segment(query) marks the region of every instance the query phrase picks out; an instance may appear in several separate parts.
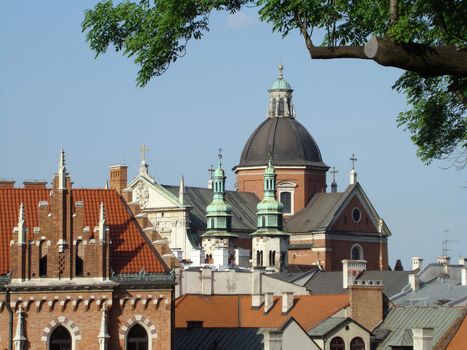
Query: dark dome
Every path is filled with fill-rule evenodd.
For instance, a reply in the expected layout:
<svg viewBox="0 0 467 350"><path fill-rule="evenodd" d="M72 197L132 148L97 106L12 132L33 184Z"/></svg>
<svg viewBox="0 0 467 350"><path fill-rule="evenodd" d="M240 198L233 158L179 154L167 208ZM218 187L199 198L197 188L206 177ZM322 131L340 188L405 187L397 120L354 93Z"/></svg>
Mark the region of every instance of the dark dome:
<svg viewBox="0 0 467 350"><path fill-rule="evenodd" d="M271 153L274 165L300 166L308 165L321 166L326 166L322 161L320 150L312 137L302 124L301 124L294 118L280 117L282 118L267 118L253 133L248 140L243 150L238 167L255 166L267 165L269 155Z"/></svg>

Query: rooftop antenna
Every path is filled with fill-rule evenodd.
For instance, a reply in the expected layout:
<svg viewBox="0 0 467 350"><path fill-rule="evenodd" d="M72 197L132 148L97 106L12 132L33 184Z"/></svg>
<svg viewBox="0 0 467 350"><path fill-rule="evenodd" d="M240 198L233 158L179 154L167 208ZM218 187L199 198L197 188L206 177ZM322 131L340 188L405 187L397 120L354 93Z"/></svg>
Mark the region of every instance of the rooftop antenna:
<svg viewBox="0 0 467 350"><path fill-rule="evenodd" d="M450 240L447 238L449 231L448 229L444 229L443 231L445 239L442 242L442 255L444 256L448 256L448 251L453 250L449 248L448 249L448 245L452 243L456 243L460 241L456 240Z"/></svg>

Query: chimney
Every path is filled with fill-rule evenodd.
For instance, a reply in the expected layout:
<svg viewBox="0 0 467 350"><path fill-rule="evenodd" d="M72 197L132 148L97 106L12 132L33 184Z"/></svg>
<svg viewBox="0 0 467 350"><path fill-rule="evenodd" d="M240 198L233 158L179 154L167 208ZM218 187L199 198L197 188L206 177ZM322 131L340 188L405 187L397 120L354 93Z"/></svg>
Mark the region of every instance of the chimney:
<svg viewBox="0 0 467 350"><path fill-rule="evenodd" d="M273 292L265 292L264 305L264 312L266 315L273 306L274 304L273 296Z"/></svg>
<svg viewBox="0 0 467 350"><path fill-rule="evenodd" d="M460 259L459 257L458 264L462 266L467 267L467 258L465 257L461 257Z"/></svg>
<svg viewBox="0 0 467 350"><path fill-rule="evenodd" d="M409 283L411 287L412 291L415 291L419 289L420 280L419 276L415 273L411 274L409 274Z"/></svg>
<svg viewBox="0 0 467 350"><path fill-rule="evenodd" d="M366 328L371 331L383 321L383 284L379 281L358 281L358 284L350 285L349 288L350 309L349 316L354 320L362 325Z"/></svg>
<svg viewBox="0 0 467 350"><path fill-rule="evenodd" d="M362 272L366 270L366 266L367 262L366 260L342 260L343 266L343 288L346 289L351 285L353 284L355 280L360 274Z"/></svg>
<svg viewBox="0 0 467 350"><path fill-rule="evenodd" d="M222 269L228 268L229 251L227 247L217 247L219 248L213 250L213 259L214 265L220 270L224 270Z"/></svg>
<svg viewBox="0 0 467 350"><path fill-rule="evenodd" d="M192 262L192 266L195 267L201 266L204 264L205 258L205 250L201 248L196 248L192 249L190 254L190 258Z"/></svg>
<svg viewBox="0 0 467 350"><path fill-rule="evenodd" d="M412 270L421 270L423 266L423 258L419 257L415 256L417 257L412 257Z"/></svg>
<svg viewBox="0 0 467 350"><path fill-rule="evenodd" d="M7 179L0 179L0 189L14 188L15 180Z"/></svg>
<svg viewBox="0 0 467 350"><path fill-rule="evenodd" d="M43 180L25 180L23 183L24 188L27 189L46 189L47 181Z"/></svg>
<svg viewBox="0 0 467 350"><path fill-rule="evenodd" d="M213 271L208 267L206 267L201 269L200 274L201 272L201 283L202 295L212 295L213 293Z"/></svg>
<svg viewBox="0 0 467 350"><path fill-rule="evenodd" d="M450 263L450 257L448 256L438 256L437 258L437 262L438 264L442 264L449 265Z"/></svg>
<svg viewBox="0 0 467 350"><path fill-rule="evenodd" d="M258 308L261 306L262 302L262 297L261 293L262 288L261 283L261 275L264 271L264 267L253 267L252 274L252 294L251 292L252 298L252 308Z"/></svg>
<svg viewBox="0 0 467 350"><path fill-rule="evenodd" d="M433 346L433 328L420 328L418 329L412 329L413 341L413 350L432 350Z"/></svg>
<svg viewBox="0 0 467 350"><path fill-rule="evenodd" d="M127 174L128 166L126 165L113 165L109 167L110 189L112 189L116 190L119 195L122 195L123 190L127 187Z"/></svg>
<svg viewBox="0 0 467 350"><path fill-rule="evenodd" d="M287 314L291 308L292 308L294 303L293 300L293 292L283 292L282 295L282 314Z"/></svg>
<svg viewBox="0 0 467 350"><path fill-rule="evenodd" d="M461 282L462 286L467 286L467 267L466 269L465 267L461 269Z"/></svg>

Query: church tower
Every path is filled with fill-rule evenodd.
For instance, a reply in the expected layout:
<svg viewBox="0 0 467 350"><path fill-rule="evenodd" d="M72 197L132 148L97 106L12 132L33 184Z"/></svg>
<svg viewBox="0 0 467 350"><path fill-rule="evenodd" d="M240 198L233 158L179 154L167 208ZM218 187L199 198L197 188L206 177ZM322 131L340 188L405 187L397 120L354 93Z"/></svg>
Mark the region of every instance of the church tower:
<svg viewBox="0 0 467 350"><path fill-rule="evenodd" d="M267 270L278 272L287 270L288 262L288 250L289 234L283 231L283 205L276 200L276 173L270 158L264 174L264 196L261 202L257 206L257 230L252 235L252 251L253 267L266 267Z"/></svg>
<svg viewBox="0 0 467 350"><path fill-rule="evenodd" d="M213 201L206 207L207 231L201 236L203 248L206 254L206 262L212 263L219 266L227 267L234 259L235 254L233 240L239 236L231 232L232 212L232 208L229 204L225 202L225 181L226 177L222 168L221 161L222 156L220 152L218 165L213 175L212 179Z"/></svg>
<svg viewBox="0 0 467 350"><path fill-rule="evenodd" d="M267 117L252 134L245 145L239 163L235 168L237 188L239 191L254 192L259 198L263 197L262 178L263 172L267 165L269 154L274 159L277 175L277 197L284 206L283 214L287 217L293 215L306 206L313 194L326 192L326 173L329 167L324 164L318 146L306 128L297 121L292 99L293 88L283 77L283 65L279 65L279 77L269 89L269 100Z"/></svg>

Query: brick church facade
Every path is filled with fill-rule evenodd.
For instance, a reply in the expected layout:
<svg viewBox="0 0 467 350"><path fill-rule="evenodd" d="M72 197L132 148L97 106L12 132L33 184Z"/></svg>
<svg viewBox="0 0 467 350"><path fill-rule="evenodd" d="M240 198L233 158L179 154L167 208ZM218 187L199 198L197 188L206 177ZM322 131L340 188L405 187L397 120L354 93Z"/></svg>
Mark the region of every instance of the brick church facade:
<svg viewBox="0 0 467 350"><path fill-rule="evenodd" d="M173 327L174 277L170 269L125 202L115 190L87 189L75 189L65 168L64 155L62 150L58 174L54 176L51 189L42 182L25 183L23 188L14 188L13 181L1 181L0 187L0 349L68 350L141 349L157 350L172 349Z"/></svg>

